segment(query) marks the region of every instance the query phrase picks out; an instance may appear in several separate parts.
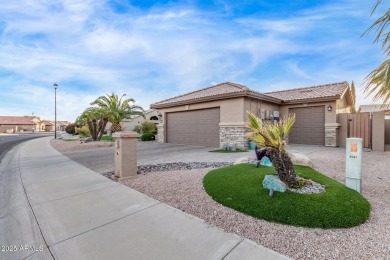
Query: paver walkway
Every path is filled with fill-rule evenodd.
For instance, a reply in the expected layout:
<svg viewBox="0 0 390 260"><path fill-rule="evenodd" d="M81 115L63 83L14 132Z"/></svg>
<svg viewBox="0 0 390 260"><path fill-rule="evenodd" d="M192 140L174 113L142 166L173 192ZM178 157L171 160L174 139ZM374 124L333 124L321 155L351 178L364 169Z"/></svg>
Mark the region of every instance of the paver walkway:
<svg viewBox="0 0 390 260"><path fill-rule="evenodd" d="M49 143L49 138L41 138L24 143L8 152L0 165L0 245L12 250L0 251L0 259L207 259L288 259L283 256L251 241L209 226L201 220L112 181L73 161L53 149Z"/></svg>

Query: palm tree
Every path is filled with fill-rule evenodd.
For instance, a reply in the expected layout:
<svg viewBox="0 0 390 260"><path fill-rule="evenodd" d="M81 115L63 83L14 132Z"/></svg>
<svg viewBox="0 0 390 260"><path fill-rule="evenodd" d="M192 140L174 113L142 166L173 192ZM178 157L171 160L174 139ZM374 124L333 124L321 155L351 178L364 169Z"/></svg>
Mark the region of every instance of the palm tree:
<svg viewBox="0 0 390 260"><path fill-rule="evenodd" d="M83 125L87 125L91 135L92 140L95 141L99 141L103 135L108 121L108 117L106 111L103 109L98 108L94 107L89 107L91 108L86 109L76 120L77 123Z"/></svg>
<svg viewBox="0 0 390 260"><path fill-rule="evenodd" d="M252 131L246 134L248 138L254 142L258 146L265 147L267 154L275 168L279 178L289 186L293 187L298 184L299 180L297 175L295 172L292 161L284 147L286 143L284 139L285 137L291 130L295 121L295 113L285 117L277 123L272 123L268 122L264 123L252 113L248 112L248 122L246 126Z"/></svg>
<svg viewBox="0 0 390 260"><path fill-rule="evenodd" d="M365 87L364 92L369 95L374 93L373 101L378 101L379 99L383 99L383 106L390 101L390 60L386 59L385 61L368 75L365 80ZM373 43L381 43L381 46L386 56L389 57L390 55L390 31L389 33L388 28L390 21L390 9L388 9L385 14L377 19L363 34L363 36L366 35L375 28L377 33L377 34ZM377 1L373 8L371 15L376 11L377 7L381 4L382 0L377 0Z"/></svg>
<svg viewBox="0 0 390 260"><path fill-rule="evenodd" d="M351 103L351 108L350 112L352 113L356 113L356 89L354 83L354 81L352 81L350 89L351 93L351 100L352 98L351 102L352 104Z"/></svg>
<svg viewBox="0 0 390 260"><path fill-rule="evenodd" d="M101 96L91 103L91 105L97 105L100 109L104 110L107 114L109 122L112 124L111 129L112 132L116 132L122 130L120 123L123 119L128 119L135 115L143 115L144 111L142 106L130 105L136 101L134 99L130 98L122 100L125 95L127 94L123 94L120 98L116 94L112 93L111 95L107 94L105 96Z"/></svg>

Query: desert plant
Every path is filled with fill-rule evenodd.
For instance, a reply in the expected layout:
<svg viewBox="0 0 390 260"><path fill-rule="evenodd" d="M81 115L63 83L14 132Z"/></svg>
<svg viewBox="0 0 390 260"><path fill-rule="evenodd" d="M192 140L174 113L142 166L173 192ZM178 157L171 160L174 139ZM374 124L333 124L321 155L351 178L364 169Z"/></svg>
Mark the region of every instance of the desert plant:
<svg viewBox="0 0 390 260"><path fill-rule="evenodd" d="M137 132L139 135L141 132L141 125L136 125L133 129L133 131Z"/></svg>
<svg viewBox="0 0 390 260"><path fill-rule="evenodd" d="M100 140L104 133L108 121L108 117L106 111L102 109L94 107L89 107L91 108L86 109L77 119L76 121L83 125L87 124L92 140L96 141Z"/></svg>
<svg viewBox="0 0 390 260"><path fill-rule="evenodd" d="M72 135L76 133L75 131L76 125L77 124L70 124L65 127L65 132L69 134L73 134Z"/></svg>
<svg viewBox="0 0 390 260"><path fill-rule="evenodd" d="M122 129L120 122L124 119L128 119L135 115L143 115L144 111L141 106L132 105L130 104L135 102L135 99L130 98L122 100L125 95L127 94L123 94L120 98L116 94L112 93L111 95L101 96L91 103L91 105L96 105L106 113L108 120L112 123L111 130L113 132L121 131Z"/></svg>
<svg viewBox="0 0 390 260"><path fill-rule="evenodd" d="M77 133L82 137L89 137L91 136L88 126L83 126L75 129L76 133Z"/></svg>
<svg viewBox="0 0 390 260"><path fill-rule="evenodd" d="M373 30L375 30L376 36L373 43L381 43L382 50L384 51L386 58L384 62L375 69L366 77L365 82L365 87L364 91L367 95L374 94L373 101L377 101L383 98L383 106L390 101L390 58L389 60L390 52L390 33L388 27L390 24L390 9L386 9L388 10L372 24L363 34L363 36L368 34ZM382 3L382 0L377 0L372 10L371 15L372 16L376 10L378 6Z"/></svg>
<svg viewBox="0 0 390 260"><path fill-rule="evenodd" d="M156 133L157 135L157 129L156 125L148 120L145 120L145 121L141 123L140 128L142 133L151 133L155 135Z"/></svg>
<svg viewBox="0 0 390 260"><path fill-rule="evenodd" d="M144 141L150 141L155 140L155 135L151 133L144 133L143 135L142 133L141 140Z"/></svg>
<svg viewBox="0 0 390 260"><path fill-rule="evenodd" d="M294 169L292 161L284 147L286 143L284 139L285 137L291 130L295 121L295 113L285 117L277 123L268 122L264 123L252 113L248 112L248 122L246 126L252 131L246 134L248 138L252 140L258 146L265 147L267 154L276 170L279 178L289 186L293 187L297 186L299 179Z"/></svg>

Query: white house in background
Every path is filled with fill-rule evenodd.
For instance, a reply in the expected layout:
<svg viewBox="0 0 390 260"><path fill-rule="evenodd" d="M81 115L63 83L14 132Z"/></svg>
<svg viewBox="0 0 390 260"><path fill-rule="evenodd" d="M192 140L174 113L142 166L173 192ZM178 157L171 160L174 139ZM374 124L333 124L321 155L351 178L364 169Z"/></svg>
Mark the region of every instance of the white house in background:
<svg viewBox="0 0 390 260"><path fill-rule="evenodd" d="M150 109L150 110L145 111L144 116L136 116L130 119L126 119L121 122L122 127L124 131L133 131L134 127L138 125L139 125L146 120L147 120L156 124L161 123L162 121L162 115L159 111L154 109Z"/></svg>
<svg viewBox="0 0 390 260"><path fill-rule="evenodd" d="M383 106L380 104L371 104L367 105L360 105L359 109L358 110L359 114L361 112L371 112L369 113L380 111L385 111L385 119L390 119L390 104L385 105Z"/></svg>

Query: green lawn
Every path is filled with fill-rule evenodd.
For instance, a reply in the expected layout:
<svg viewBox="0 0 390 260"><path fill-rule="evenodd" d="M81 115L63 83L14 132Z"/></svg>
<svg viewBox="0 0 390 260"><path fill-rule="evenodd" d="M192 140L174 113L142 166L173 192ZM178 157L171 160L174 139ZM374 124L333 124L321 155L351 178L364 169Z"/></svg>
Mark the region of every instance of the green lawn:
<svg viewBox="0 0 390 260"><path fill-rule="evenodd" d="M113 137L109 136L102 136L101 139L101 141L115 141L115 139Z"/></svg>
<svg viewBox="0 0 390 260"><path fill-rule="evenodd" d="M208 152L223 153L233 153L244 152L248 152L247 150L239 149L237 149L234 151L229 150L229 151L221 149L216 149L218 150L212 150Z"/></svg>
<svg viewBox="0 0 390 260"><path fill-rule="evenodd" d="M269 190L262 188L262 182L265 175L276 173L273 168L262 166L258 168L251 164L240 164L232 166L216 169L208 173L204 178L203 184L207 193L216 201L226 206L260 219L291 225L298 226L324 228L344 228L356 226L363 223L368 219L370 212L370 205L368 201L358 193L346 187L342 184L317 172L309 167L303 166L294 166L300 176L317 182L326 186L326 192L315 194L300 194L287 191L285 193L275 192L272 198L268 197Z"/></svg>

